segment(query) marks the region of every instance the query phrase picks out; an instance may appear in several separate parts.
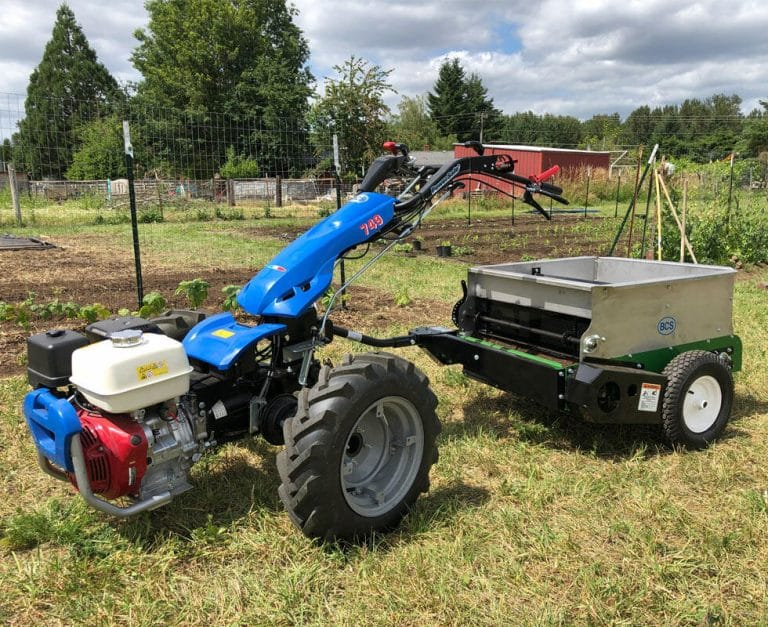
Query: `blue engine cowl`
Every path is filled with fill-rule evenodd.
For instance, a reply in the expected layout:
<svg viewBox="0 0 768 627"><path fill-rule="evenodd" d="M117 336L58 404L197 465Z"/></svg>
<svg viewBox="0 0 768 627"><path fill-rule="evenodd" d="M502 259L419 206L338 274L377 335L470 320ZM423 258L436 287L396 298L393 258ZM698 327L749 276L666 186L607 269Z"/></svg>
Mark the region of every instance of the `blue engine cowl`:
<svg viewBox="0 0 768 627"><path fill-rule="evenodd" d="M294 318L301 315L326 292L332 281L335 261L347 250L368 240L393 219L395 199L378 193L369 192L359 194L343 207L313 227L286 247L276 256L254 277L248 282L238 296L238 302L245 311L253 315L272 316Z"/></svg>

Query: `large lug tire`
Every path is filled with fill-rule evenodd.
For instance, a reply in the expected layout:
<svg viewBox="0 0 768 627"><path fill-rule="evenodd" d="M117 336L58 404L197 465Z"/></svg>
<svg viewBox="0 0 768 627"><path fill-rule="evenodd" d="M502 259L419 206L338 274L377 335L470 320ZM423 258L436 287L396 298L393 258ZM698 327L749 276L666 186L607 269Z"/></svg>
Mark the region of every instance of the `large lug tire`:
<svg viewBox="0 0 768 627"><path fill-rule="evenodd" d="M436 438L441 428L435 410L437 399L430 389L427 377L410 362L385 352L346 356L336 368L324 367L315 386L300 392L297 415L284 423L285 448L277 455L277 465L281 480L279 494L294 524L307 536L327 540L363 540L373 532L390 530L398 524L421 493L429 489L429 470L438 458Z"/></svg>
<svg viewBox="0 0 768 627"><path fill-rule="evenodd" d="M692 449L702 449L719 437L727 424L732 409L734 390L732 374L729 367L716 355L710 352L696 350L682 353L669 362L663 371L668 380L663 400L662 416L664 432L671 443L682 445Z"/></svg>

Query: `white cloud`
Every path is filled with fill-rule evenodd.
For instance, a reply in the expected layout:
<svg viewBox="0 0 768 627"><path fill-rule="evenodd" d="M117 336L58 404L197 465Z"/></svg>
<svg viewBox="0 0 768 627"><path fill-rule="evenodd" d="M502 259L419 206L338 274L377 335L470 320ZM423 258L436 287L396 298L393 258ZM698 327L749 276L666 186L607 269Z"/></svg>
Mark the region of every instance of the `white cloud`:
<svg viewBox="0 0 768 627"><path fill-rule="evenodd" d="M312 68L319 82L353 53L394 72L389 76L399 95L388 98L393 110L400 96L422 94L432 89L441 60L457 55L467 71L479 74L497 106L507 112L527 110L583 116L618 111L625 115L637 106L675 103L691 97L704 98L718 92L741 95L747 111L768 95L764 87L768 82L768 4L749 0L724 3L711 0L624 0L543 0L535 3L518 0L487 0L481 4L462 0L370 0L365 3L354 0L293 0L300 12L296 19L310 43ZM25 93L27 78L40 59L50 35L58 0L5 0L0 29L0 92ZM147 22L140 0L114 0L105 6L101 0L70 0L70 5L100 59L120 81L139 79L128 59L136 43L132 32Z"/></svg>

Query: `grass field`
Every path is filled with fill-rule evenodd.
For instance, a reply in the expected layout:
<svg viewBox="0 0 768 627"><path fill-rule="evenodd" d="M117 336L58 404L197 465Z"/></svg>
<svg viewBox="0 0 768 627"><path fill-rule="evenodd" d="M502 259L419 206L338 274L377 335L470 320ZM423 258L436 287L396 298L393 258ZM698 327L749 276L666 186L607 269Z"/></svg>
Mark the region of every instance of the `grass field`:
<svg viewBox="0 0 768 627"><path fill-rule="evenodd" d="M426 372L440 401L440 460L431 473L432 487L397 531L354 547L313 544L292 527L277 497L276 448L258 440L223 446L193 467L194 489L161 510L122 523L90 511L68 487L41 474L19 409L27 384L21 375L0 380L0 621L9 624L412 624L763 624L768 622L768 539L768 384L766 372L768 325L765 282L768 270L740 272L735 294L735 325L745 345L744 371L737 375L734 415L723 439L704 452L670 450L655 428L594 426L568 420L465 378L458 369L438 367L416 348L399 351ZM446 323L467 265L423 256L392 256L363 280L344 325L382 336L423 324ZM279 239L242 233L242 225L227 222L206 226L205 237L188 225L165 225L146 238L155 267L172 269L186 253L168 246L166 235L174 233L199 254L193 262L201 267L212 262L212 249L220 266L243 261L256 267L281 246ZM91 227L79 231L85 237L129 238L125 227ZM358 346L338 340L323 355L335 361ZM397 307L393 301L404 280L409 286L409 306Z"/></svg>

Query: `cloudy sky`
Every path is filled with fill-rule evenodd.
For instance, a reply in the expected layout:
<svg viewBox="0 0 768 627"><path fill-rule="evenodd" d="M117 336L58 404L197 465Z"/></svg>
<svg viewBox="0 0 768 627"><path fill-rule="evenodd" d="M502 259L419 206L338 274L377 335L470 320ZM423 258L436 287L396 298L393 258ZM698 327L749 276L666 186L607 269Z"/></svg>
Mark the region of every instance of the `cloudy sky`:
<svg viewBox="0 0 768 627"><path fill-rule="evenodd" d="M689 97L705 98L715 93L739 94L746 113L768 94L768 2L746 0L716 1L664 0L485 0L481 2L465 0L293 0L300 13L296 19L310 43L312 69L321 87L323 78L332 74L332 67L354 54L393 71L389 79L399 94L388 99L393 109L401 95L413 96L431 90L440 64L446 57L458 57L467 71L479 74L498 108L508 113L523 111L574 115L584 119L596 113L620 112L624 116L639 105L675 104ZM0 15L0 93L25 94L28 76L40 60L52 27L58 0L3 0ZM135 43L132 32L147 23L142 0L69 0L69 4L100 59L120 81L140 79L128 60Z"/></svg>

